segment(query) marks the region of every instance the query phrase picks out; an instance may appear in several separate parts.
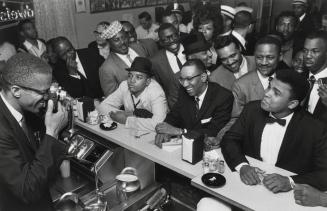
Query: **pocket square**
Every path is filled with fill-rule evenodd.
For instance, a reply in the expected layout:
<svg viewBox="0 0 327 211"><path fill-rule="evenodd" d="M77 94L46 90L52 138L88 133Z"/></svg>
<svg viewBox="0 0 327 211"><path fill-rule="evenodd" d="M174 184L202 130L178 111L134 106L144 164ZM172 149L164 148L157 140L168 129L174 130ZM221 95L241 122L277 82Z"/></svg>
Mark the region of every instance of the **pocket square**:
<svg viewBox="0 0 327 211"><path fill-rule="evenodd" d="M201 124L203 124L207 123L211 121L212 117L206 119L202 119L201 121Z"/></svg>

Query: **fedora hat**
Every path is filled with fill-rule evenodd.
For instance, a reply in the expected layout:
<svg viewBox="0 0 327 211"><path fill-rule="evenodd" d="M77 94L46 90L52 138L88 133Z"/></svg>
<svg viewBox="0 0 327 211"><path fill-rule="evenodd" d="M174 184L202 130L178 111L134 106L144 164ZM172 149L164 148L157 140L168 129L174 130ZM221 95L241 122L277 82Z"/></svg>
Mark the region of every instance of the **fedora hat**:
<svg viewBox="0 0 327 211"><path fill-rule="evenodd" d="M130 72L131 71L141 72L147 74L149 76L153 76L152 68L152 64L150 60L146 58L142 57L136 57L131 65L131 67L130 68L126 68L126 70Z"/></svg>
<svg viewBox="0 0 327 211"><path fill-rule="evenodd" d="M205 38L203 34L199 32L193 32L191 33L183 39L183 42L182 42L184 49L183 53L186 55L188 55L199 52L209 50L211 46L211 44L206 41Z"/></svg>

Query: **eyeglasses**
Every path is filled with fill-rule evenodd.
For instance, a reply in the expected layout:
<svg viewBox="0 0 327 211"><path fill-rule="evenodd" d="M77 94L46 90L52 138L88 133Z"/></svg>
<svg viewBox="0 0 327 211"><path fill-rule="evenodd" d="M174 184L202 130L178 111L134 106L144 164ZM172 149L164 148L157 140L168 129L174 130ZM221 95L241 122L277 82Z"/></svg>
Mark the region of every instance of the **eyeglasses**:
<svg viewBox="0 0 327 211"><path fill-rule="evenodd" d="M39 90L29 87L22 86L20 85L15 85L23 89L35 92L36 93L39 95L44 96L48 96L48 95L50 88L45 90Z"/></svg>
<svg viewBox="0 0 327 211"><path fill-rule="evenodd" d="M200 73L200 74L190 77L185 78L181 78L181 77L178 79L181 84L184 84L185 81L191 82L193 79L197 77L202 75L204 73Z"/></svg>
<svg viewBox="0 0 327 211"><path fill-rule="evenodd" d="M164 43L168 43L172 41L175 41L179 39L179 35L177 33L173 33L173 34L168 36L164 36L160 38L160 41Z"/></svg>

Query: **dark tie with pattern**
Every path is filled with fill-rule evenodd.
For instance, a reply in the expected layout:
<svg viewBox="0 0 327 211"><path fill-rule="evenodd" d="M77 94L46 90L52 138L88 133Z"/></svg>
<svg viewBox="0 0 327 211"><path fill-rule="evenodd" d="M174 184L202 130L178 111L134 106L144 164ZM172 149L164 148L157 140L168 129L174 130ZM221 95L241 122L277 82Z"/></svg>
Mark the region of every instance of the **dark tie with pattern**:
<svg viewBox="0 0 327 211"><path fill-rule="evenodd" d="M180 70L181 70L182 66L182 64L178 57L178 53L173 54L175 55L176 59L178 65Z"/></svg>
<svg viewBox="0 0 327 211"><path fill-rule="evenodd" d="M199 105L200 100L199 97L195 97L195 103L197 111L201 110L200 109L200 103Z"/></svg>
<svg viewBox="0 0 327 211"><path fill-rule="evenodd" d="M278 123L279 125L284 126L286 125L286 120L284 119L279 119L269 116L268 116L266 120L266 123L270 124L274 123Z"/></svg>
<svg viewBox="0 0 327 211"><path fill-rule="evenodd" d="M312 75L308 80L308 81L310 84L310 88L303 102L303 104L306 110L307 110L309 105L308 105L309 103L310 95L314 85L316 81L315 77Z"/></svg>

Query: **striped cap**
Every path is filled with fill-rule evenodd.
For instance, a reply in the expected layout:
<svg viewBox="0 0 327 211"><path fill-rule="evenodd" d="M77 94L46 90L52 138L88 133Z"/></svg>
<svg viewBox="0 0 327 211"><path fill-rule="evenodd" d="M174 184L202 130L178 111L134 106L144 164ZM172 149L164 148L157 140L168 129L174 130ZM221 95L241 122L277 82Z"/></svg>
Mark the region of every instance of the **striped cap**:
<svg viewBox="0 0 327 211"><path fill-rule="evenodd" d="M229 6L225 5L221 5L221 13L233 19L234 19L234 17L236 13L235 9Z"/></svg>
<svg viewBox="0 0 327 211"><path fill-rule="evenodd" d="M307 0L293 0L292 4L298 4L303 5L307 5L308 1L307 3Z"/></svg>

